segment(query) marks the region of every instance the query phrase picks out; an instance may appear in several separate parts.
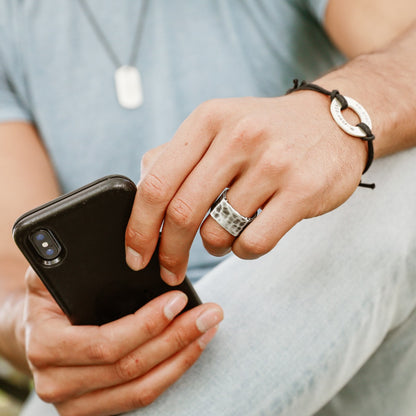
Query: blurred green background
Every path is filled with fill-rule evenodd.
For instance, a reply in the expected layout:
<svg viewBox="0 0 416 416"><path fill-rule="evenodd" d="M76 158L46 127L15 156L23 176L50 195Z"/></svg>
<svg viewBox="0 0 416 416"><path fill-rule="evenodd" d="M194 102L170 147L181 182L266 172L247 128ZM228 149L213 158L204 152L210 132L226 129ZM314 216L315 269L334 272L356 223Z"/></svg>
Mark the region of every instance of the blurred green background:
<svg viewBox="0 0 416 416"><path fill-rule="evenodd" d="M17 416L25 399L29 393L31 384L28 378L15 370L0 357L0 416Z"/></svg>

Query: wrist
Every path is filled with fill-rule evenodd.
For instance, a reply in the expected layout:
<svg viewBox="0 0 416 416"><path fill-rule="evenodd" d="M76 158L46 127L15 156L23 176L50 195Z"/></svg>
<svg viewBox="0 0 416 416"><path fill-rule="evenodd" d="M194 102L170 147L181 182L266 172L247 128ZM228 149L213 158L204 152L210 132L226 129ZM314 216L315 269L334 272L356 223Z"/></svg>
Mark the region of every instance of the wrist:
<svg viewBox="0 0 416 416"><path fill-rule="evenodd" d="M374 139L371 129L372 124L371 119L365 109L357 102L352 97L344 96L338 89L328 90L315 83L310 83L303 81L294 80L294 87L287 92L292 96L302 95L302 105L312 110L308 116L320 120L322 127L318 128L321 132L330 129L325 135L332 137L334 147L338 146L339 151L345 154L349 154L350 166L358 167L357 172L361 174L368 170L373 160L373 147L372 142ZM360 185L373 188L374 186L363 185L360 181Z"/></svg>
<svg viewBox="0 0 416 416"><path fill-rule="evenodd" d="M26 374L30 374L25 352L25 334L24 315L25 293L21 290L11 292L2 299L2 306L0 310L0 355L7 360L18 369Z"/></svg>
<svg viewBox="0 0 416 416"><path fill-rule="evenodd" d="M377 139L373 141L374 147L374 158L381 157L412 146L416 128L416 121L413 116L414 110L412 96L406 97L409 92L408 85L412 84L412 80L406 80L406 75L395 77L397 70L397 62L393 62L387 53L381 52L368 55L363 55L354 59L344 66L318 79L316 83L328 89L338 89L341 94L352 97L360 103L368 112L372 121L372 130ZM352 116L346 112L346 118Z"/></svg>

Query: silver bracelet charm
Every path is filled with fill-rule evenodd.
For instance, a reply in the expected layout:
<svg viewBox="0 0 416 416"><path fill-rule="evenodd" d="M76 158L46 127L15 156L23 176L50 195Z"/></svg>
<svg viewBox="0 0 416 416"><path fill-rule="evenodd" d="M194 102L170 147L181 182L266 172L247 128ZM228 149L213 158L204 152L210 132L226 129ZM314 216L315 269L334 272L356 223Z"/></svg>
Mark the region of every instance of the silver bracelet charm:
<svg viewBox="0 0 416 416"><path fill-rule="evenodd" d="M330 91L318 85L304 81L299 83L299 79L294 79L293 82L294 86L286 92L289 94L301 90L311 90L329 96L331 100L330 109L331 115L338 126L345 132L351 136L360 138L362 140L367 142L368 153L367 154L367 161L363 173L364 173L368 170L372 163L374 158L374 149L373 142L375 138L374 134L372 132L372 123L369 115L362 105L350 97L344 96L336 89ZM346 109L349 108L355 112L361 121L355 126L351 125L344 117L341 111ZM374 189L375 185L374 183L370 184L360 182L358 186Z"/></svg>
<svg viewBox="0 0 416 416"><path fill-rule="evenodd" d="M352 136L362 138L366 137L366 133L360 127L349 124L342 114L342 105L339 100L335 97L331 102L330 107L331 114L334 120L341 129L348 134ZM350 97L343 96L347 103L349 108L355 112L359 118L361 122L365 123L372 130L372 125L371 120L369 115L362 105L355 100Z"/></svg>

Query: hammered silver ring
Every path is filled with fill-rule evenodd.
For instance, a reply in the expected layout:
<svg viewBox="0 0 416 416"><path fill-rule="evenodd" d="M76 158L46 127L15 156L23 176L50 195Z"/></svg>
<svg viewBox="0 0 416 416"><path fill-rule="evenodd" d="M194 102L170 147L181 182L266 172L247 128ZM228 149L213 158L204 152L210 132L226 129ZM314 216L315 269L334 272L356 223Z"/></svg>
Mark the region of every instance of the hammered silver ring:
<svg viewBox="0 0 416 416"><path fill-rule="evenodd" d="M231 206L226 197L229 188L226 188L214 203L211 209L210 216L223 228L229 233L235 237L239 236L247 225L251 223L257 216L257 212L251 217L246 217L242 215L236 210Z"/></svg>

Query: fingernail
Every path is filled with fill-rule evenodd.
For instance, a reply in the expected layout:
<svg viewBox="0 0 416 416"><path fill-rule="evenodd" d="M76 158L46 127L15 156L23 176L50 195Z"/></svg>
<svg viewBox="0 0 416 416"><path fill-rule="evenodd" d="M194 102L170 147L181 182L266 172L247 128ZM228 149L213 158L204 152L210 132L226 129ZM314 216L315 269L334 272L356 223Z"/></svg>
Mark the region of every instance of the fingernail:
<svg viewBox="0 0 416 416"><path fill-rule="evenodd" d="M204 350L212 339L213 339L217 332L218 328L218 326L215 326L215 327L205 333L198 339L199 347L200 345L201 350Z"/></svg>
<svg viewBox="0 0 416 416"><path fill-rule="evenodd" d="M174 286L178 284L178 279L175 273L172 272L162 266L160 266L160 273L163 280L168 284L172 286Z"/></svg>
<svg viewBox="0 0 416 416"><path fill-rule="evenodd" d="M130 247L126 247L126 261L128 265L132 270L137 271L142 269L143 259L141 255Z"/></svg>
<svg viewBox="0 0 416 416"><path fill-rule="evenodd" d="M213 327L217 325L222 321L223 317L222 313L217 309L209 309L201 314L197 319L196 321L196 325L198 329L201 333L205 333L206 332Z"/></svg>
<svg viewBox="0 0 416 416"><path fill-rule="evenodd" d="M175 294L166 305L164 308L164 314L169 321L170 321L177 315L181 312L186 305L188 301L187 297L184 293L180 292L180 293Z"/></svg>

